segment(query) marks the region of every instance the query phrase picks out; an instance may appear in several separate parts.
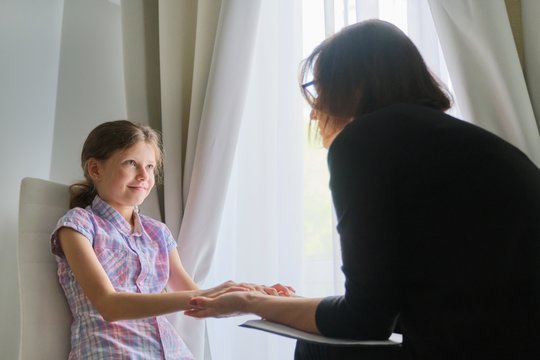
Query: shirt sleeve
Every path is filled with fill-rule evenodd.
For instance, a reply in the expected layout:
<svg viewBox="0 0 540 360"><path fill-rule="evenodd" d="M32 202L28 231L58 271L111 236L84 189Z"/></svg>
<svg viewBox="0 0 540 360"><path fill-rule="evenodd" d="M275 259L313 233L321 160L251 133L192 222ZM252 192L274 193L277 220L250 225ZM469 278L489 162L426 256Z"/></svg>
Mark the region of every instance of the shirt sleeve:
<svg viewBox="0 0 540 360"><path fill-rule="evenodd" d="M90 214L86 209L75 207L77 208L70 209L57 223L56 227L51 236L51 250L54 255L63 257L64 255L59 242L58 235L58 230L63 227L68 227L80 233L92 243L95 235L95 227Z"/></svg>
<svg viewBox="0 0 540 360"><path fill-rule="evenodd" d="M168 251L172 251L170 250L177 248L177 243L174 239L170 230L164 223L163 225L163 230L165 242L166 247Z"/></svg>
<svg viewBox="0 0 540 360"><path fill-rule="evenodd" d="M397 320L399 295L397 244L394 183L396 178L394 166L394 151L387 133L375 126L368 126L351 123L334 141L329 151L328 158L331 178L330 185L338 222L337 229L340 237L343 265L342 269L346 279L344 296L330 297L323 299L316 311L316 321L319 331L325 336L359 339L387 339L391 334Z"/></svg>

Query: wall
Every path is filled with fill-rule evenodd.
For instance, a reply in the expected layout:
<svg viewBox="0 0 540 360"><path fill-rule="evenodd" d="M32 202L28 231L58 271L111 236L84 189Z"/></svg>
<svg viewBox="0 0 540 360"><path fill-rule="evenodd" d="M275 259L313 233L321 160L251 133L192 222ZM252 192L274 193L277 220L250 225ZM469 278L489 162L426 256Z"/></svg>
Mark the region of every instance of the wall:
<svg viewBox="0 0 540 360"><path fill-rule="evenodd" d="M1 0L0 5L0 98L0 152L3 156L3 168L0 177L0 271L0 347L3 359L18 359L19 316L16 250L19 185L23 177L36 177L68 183L81 177L79 159L82 142L91 128L104 121L126 117L126 109L123 62L120 1L94 0L90 1L78 0Z"/></svg>
<svg viewBox="0 0 540 360"><path fill-rule="evenodd" d="M63 6L64 0L35 1L25 0L3 0L0 4L0 121L2 128L0 135L0 152L3 164L0 179L0 270L0 347L3 359L16 359L18 355L19 313L18 299L18 288L15 253L16 249L19 185L22 178L27 176L49 178L53 138L57 79Z"/></svg>
<svg viewBox="0 0 540 360"><path fill-rule="evenodd" d="M96 1L70 0L65 3L64 10L60 58L55 126L51 168L51 179L59 182L70 183L81 178L80 161L79 157L84 139L96 125L109 120L126 118L126 105L124 87L121 18L120 6L109 1L102 0Z"/></svg>

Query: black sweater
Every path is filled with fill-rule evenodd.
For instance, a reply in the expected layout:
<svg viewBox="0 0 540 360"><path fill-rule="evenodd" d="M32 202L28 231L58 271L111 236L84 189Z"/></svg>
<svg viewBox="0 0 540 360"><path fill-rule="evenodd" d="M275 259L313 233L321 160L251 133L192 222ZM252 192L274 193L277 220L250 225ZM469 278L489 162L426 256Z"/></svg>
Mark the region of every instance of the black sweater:
<svg viewBox="0 0 540 360"><path fill-rule="evenodd" d="M500 138L478 127L428 107L411 104L396 104L363 116L350 123L336 138L329 149L330 186L337 216L342 248L343 270L346 280L344 297L325 298L317 309L316 320L321 333L328 336L362 339L387 339L398 321L403 334L405 359L474 359L481 354L493 358L540 359L540 245L540 170L519 150Z"/></svg>

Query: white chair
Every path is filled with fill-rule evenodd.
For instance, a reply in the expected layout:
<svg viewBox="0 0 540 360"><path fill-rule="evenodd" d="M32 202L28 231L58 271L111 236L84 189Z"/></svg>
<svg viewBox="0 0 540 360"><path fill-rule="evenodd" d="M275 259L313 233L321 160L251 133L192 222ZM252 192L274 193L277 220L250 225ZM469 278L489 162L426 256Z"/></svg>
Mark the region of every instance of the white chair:
<svg viewBox="0 0 540 360"><path fill-rule="evenodd" d="M66 299L57 279L57 265L55 259L50 250L50 236L59 218L67 211L69 203L68 186L44 180L31 178L24 178L21 183L19 209L19 225L18 256L21 315L20 350L20 360L47 359L67 359L70 348L70 328L72 317Z"/></svg>

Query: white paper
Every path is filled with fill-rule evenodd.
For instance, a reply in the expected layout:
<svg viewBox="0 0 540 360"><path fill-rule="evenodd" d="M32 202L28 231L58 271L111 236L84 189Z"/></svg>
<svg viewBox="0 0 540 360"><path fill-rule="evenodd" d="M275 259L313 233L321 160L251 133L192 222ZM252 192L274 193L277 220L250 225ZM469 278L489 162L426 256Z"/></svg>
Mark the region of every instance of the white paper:
<svg viewBox="0 0 540 360"><path fill-rule="evenodd" d="M265 320L249 320L238 326L249 328L256 329L291 338L296 339L300 339L309 342L332 345L355 346L381 346L385 347L390 346L400 346L402 337L395 333L389 340L378 341L364 340L361 341L357 340L331 338L320 335L313 334L295 329L288 326Z"/></svg>

